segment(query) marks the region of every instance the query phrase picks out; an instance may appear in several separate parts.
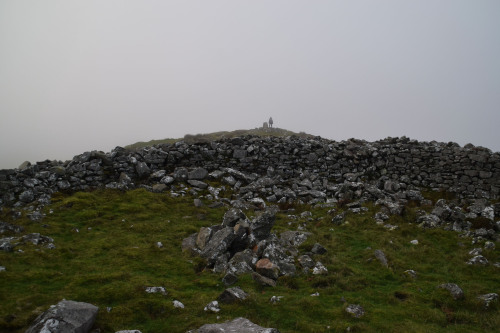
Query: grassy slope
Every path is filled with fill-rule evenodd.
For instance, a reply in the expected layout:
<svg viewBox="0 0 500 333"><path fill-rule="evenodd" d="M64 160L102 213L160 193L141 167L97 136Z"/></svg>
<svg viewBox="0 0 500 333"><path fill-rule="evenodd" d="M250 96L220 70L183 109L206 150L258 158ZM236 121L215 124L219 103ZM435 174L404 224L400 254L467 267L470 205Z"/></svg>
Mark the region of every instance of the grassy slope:
<svg viewBox="0 0 500 333"><path fill-rule="evenodd" d="M192 135L188 134L182 139L167 139L153 140L146 142L138 142L124 147L128 149L136 149L150 146L158 144L171 144L180 141L184 141L188 143L207 142L236 137L247 135L254 135L264 137L270 136L281 137L295 135L303 137L311 137L313 136L302 132L300 133L296 133L288 130L277 128L268 129L266 130L262 128L255 128L257 129L246 130L224 131L205 134L200 134Z"/></svg>
<svg viewBox="0 0 500 333"><path fill-rule="evenodd" d="M201 227L220 223L226 209L194 208L191 197L172 198L167 194L155 194L142 190L123 192L102 190L90 193L79 193L69 196L61 195L54 197L50 213L41 224L24 218L15 222L25 226L26 232L39 232L54 238L55 250L32 245L21 246L24 252L0 253L0 264L8 269L0 274L0 331L22 332L37 315L63 298L92 303L100 307L96 325L103 332L114 332L121 329L139 329L143 332L184 332L206 323L219 322L243 316L265 327L277 327L283 332L329 332L344 331L347 327L360 332L479 332L498 329L500 322L498 305L484 311L475 299L476 295L492 292L500 293L499 269L492 266L472 267L464 264L470 257L467 253L472 247L469 239L460 239L456 233L439 230L422 230L397 216L387 222L400 225L398 230L390 231L375 224L371 217L377 208L372 206L368 213L348 216L348 225L332 226L326 209L312 209L306 206L297 206L294 215L308 209L313 212L312 220L292 220L284 213L278 213L275 232L292 229L303 223L314 234L300 249L305 252L317 241L329 249L327 254L316 257L330 270L327 276L300 275L292 278L279 278L277 288L266 288L256 285L249 276L243 276L237 284L250 294L252 298L243 304L223 305L219 314L203 312L204 306L218 296L224 289L220 276L207 271L200 272L200 261L181 252L181 240ZM438 284L454 281L465 290L466 300L454 301L445 290L435 289ZM361 319L352 318L344 312L345 304L340 301L343 296L348 302L361 304L368 313ZM382 249L388 257L390 268L384 268L373 257L374 249ZM169 291L167 296L144 293L145 286L164 286ZM484 253L490 261L500 261L499 249ZM406 269L415 269L420 276L415 281L404 274ZM174 299L180 300L187 308L177 310L171 305ZM273 305L268 302L272 295L284 296L280 303ZM160 240L165 247L159 250L154 244ZM412 239L419 239L419 245L409 244ZM313 292L320 292L320 297L310 297ZM8 214L0 218L8 222ZM407 218L412 216L410 207ZM105 307L113 307L109 313Z"/></svg>

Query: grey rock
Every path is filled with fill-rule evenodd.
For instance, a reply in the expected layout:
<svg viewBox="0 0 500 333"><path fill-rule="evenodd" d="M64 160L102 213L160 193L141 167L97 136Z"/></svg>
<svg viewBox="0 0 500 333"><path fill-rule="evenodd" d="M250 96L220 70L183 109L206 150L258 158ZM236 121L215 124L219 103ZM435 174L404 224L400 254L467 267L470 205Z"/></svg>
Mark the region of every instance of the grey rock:
<svg viewBox="0 0 500 333"><path fill-rule="evenodd" d="M327 253L327 251L321 244L317 243L315 243L310 251L314 254L322 255L326 253Z"/></svg>
<svg viewBox="0 0 500 333"><path fill-rule="evenodd" d="M196 197L193 201L194 206L198 208L203 207L203 203L201 199L197 198Z"/></svg>
<svg viewBox="0 0 500 333"><path fill-rule="evenodd" d="M314 261L310 256L306 255L302 255L298 257L298 261L300 265L304 268L311 269L315 266L315 262Z"/></svg>
<svg viewBox="0 0 500 333"><path fill-rule="evenodd" d="M208 188L208 184L204 182L198 180L194 180L194 179L192 180L187 180L187 183L194 187L201 189L205 189Z"/></svg>
<svg viewBox="0 0 500 333"><path fill-rule="evenodd" d="M0 234L6 233L8 232L19 233L23 231L25 229L21 226L19 226L7 223L8 222L1 222L0 220Z"/></svg>
<svg viewBox="0 0 500 333"><path fill-rule="evenodd" d="M452 283L446 283L438 286L438 288L440 288L448 290L453 298L456 300L463 299L464 297L464 293L462 289L456 284Z"/></svg>
<svg viewBox="0 0 500 333"><path fill-rule="evenodd" d="M495 293L487 293L489 294L484 294L477 297L483 304L484 308L488 308L491 303L494 302L498 301L499 296Z"/></svg>
<svg viewBox="0 0 500 333"><path fill-rule="evenodd" d="M211 265L215 264L217 257L226 251L231 245L236 236L233 231L233 228L227 227L218 231L214 234L201 253L201 257L206 258L210 266Z"/></svg>
<svg viewBox="0 0 500 333"><path fill-rule="evenodd" d="M375 250L374 253L375 256L384 267L388 267L388 262L386 257L383 251L379 250Z"/></svg>
<svg viewBox="0 0 500 333"><path fill-rule="evenodd" d="M202 326L198 329L187 333L214 333L227 332L250 333L279 333L279 330L275 328L265 328L255 324L249 320L241 317L225 323L211 324L206 324Z"/></svg>
<svg viewBox="0 0 500 333"><path fill-rule="evenodd" d="M16 243L14 243L15 238L13 237L6 237L0 239L0 250L3 251L8 252L12 252L14 247L18 244Z"/></svg>
<svg viewBox="0 0 500 333"><path fill-rule="evenodd" d="M123 330L115 332L116 333L142 333L141 331L137 330Z"/></svg>
<svg viewBox="0 0 500 333"><path fill-rule="evenodd" d="M88 333L92 327L97 315L98 307L88 303L63 300L53 306L38 317L26 332L27 333L65 333L69 332L80 333Z"/></svg>
<svg viewBox="0 0 500 333"><path fill-rule="evenodd" d="M159 293L165 296L167 295L167 292L165 288L163 287L146 287L145 289L146 293Z"/></svg>
<svg viewBox="0 0 500 333"><path fill-rule="evenodd" d="M145 162L138 162L136 165L136 171L140 179L141 178L148 176L149 176L150 172L151 172L149 167L148 166Z"/></svg>
<svg viewBox="0 0 500 333"><path fill-rule="evenodd" d="M254 237L258 240L262 240L268 237L273 226L275 222L275 213L276 213L275 209L268 209L252 220L250 224L250 229Z"/></svg>
<svg viewBox="0 0 500 333"><path fill-rule="evenodd" d="M241 220L247 220L246 216L240 209L236 208L230 208L224 215L222 225L225 226L234 227L236 223L237 223Z"/></svg>
<svg viewBox="0 0 500 333"><path fill-rule="evenodd" d="M163 184L156 184L152 186L152 188L153 192L158 193L159 193L163 192L167 190L167 185Z"/></svg>
<svg viewBox="0 0 500 333"><path fill-rule="evenodd" d="M318 261L315 265L312 271L313 274L316 275L324 275L328 274L328 270L322 263Z"/></svg>
<svg viewBox="0 0 500 333"><path fill-rule="evenodd" d="M210 303L205 306L204 311L209 311L214 312L216 313L220 311L220 309L218 301L211 301Z"/></svg>
<svg viewBox="0 0 500 333"><path fill-rule="evenodd" d="M275 287L276 285L276 281L267 277L264 276L256 272L253 272L251 276L252 276L252 279L262 286L268 286Z"/></svg>
<svg viewBox="0 0 500 333"><path fill-rule="evenodd" d="M217 300L221 303L227 304L231 304L237 302L241 302L245 300L250 296L239 287L233 287L231 288L226 289L218 296Z"/></svg>
<svg viewBox="0 0 500 333"><path fill-rule="evenodd" d="M32 190L27 190L23 192L19 195L19 200L25 203L29 203L33 201L34 199L34 195Z"/></svg>
<svg viewBox="0 0 500 333"><path fill-rule="evenodd" d="M188 179L191 180L201 180L205 179L208 175L208 171L206 169L202 168L196 168L196 169L188 173Z"/></svg>
<svg viewBox="0 0 500 333"><path fill-rule="evenodd" d="M488 264L488 260L483 256L481 255L476 255L467 262L468 265L480 265L484 266Z"/></svg>
<svg viewBox="0 0 500 333"><path fill-rule="evenodd" d="M346 307L345 311L351 315L356 318L360 318L364 316L366 312L362 306L358 304L350 304Z"/></svg>

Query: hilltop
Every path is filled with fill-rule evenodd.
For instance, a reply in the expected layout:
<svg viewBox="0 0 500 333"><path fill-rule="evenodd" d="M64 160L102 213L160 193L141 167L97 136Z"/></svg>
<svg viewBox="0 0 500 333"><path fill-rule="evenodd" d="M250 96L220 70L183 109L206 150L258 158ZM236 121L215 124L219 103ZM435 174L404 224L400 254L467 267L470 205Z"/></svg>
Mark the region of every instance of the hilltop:
<svg viewBox="0 0 500 333"><path fill-rule="evenodd" d="M261 128L245 130L244 129L231 131L223 131L204 134L197 134L195 135L187 134L182 138L175 139L171 138L156 140L152 140L145 142L140 141L126 146L123 148L130 149L135 149L164 144L173 144L182 141L188 144L199 143L204 143L244 136L274 137L278 137L295 136L305 138L313 137L314 136L303 132L298 133L284 129L278 128Z"/></svg>

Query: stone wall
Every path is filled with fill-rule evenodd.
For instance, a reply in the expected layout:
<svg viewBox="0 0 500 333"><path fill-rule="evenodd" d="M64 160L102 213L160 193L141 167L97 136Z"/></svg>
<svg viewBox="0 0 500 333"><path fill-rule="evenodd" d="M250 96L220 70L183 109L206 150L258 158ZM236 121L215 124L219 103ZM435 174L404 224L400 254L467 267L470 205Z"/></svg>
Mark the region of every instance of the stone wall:
<svg viewBox="0 0 500 333"><path fill-rule="evenodd" d="M58 191L78 191L107 186L114 188L113 184L126 182L153 185L159 181L153 174L159 171L161 175L174 175L174 171L181 167L191 168L202 167L209 172L230 168L249 174L287 179L308 177L312 182L312 187L320 190L346 181L378 183L391 180L412 188L430 188L451 191L464 197L489 198L498 198L500 191L500 153L493 153L485 148L468 145L461 147L455 143L420 142L406 138L389 138L374 142L351 139L346 141L337 142L320 138L306 139L293 136L284 138L246 136L237 138L189 145L183 142L159 145L131 151L118 147L108 153L92 151L81 154L66 162L44 161L19 169L0 170L0 205L22 205L37 201L42 204L50 199L51 194Z"/></svg>

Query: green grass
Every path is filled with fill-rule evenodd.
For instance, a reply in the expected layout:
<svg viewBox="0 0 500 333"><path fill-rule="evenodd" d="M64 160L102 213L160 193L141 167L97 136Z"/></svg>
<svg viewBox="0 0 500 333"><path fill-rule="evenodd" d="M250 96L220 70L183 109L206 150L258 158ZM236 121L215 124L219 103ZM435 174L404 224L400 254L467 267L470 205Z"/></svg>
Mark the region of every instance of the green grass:
<svg viewBox="0 0 500 333"><path fill-rule="evenodd" d="M100 308L95 326L103 332L113 332L123 329L138 329L144 332L184 332L207 323L220 322L243 316L264 327L278 327L281 332L340 332L349 328L355 332L478 332L497 330L500 325L499 305L484 310L475 299L477 295L500 291L499 269L492 266L472 267L464 264L470 257L467 252L473 247L468 239L459 238L457 233L438 230L423 230L410 223L413 210L421 207L408 207L405 217L393 217L387 222L400 226L397 230L389 231L375 223L372 217L377 208L369 205L370 212L358 215L348 214L346 225L333 226L326 210L296 205L294 215L309 209L313 214L312 220L291 220L287 216L291 212L279 212L274 231L285 231L304 223L313 234L300 248L301 252L309 250L316 241L329 250L325 255L315 257L329 269L328 275L320 276L301 274L295 277L281 277L276 288L266 288L256 285L250 276L242 276L237 284L250 294L250 299L242 304L222 305L219 314L205 313L202 309L225 289L220 276L209 271L199 271L199 260L181 252L181 240L202 227L221 223L225 208L194 207L192 197L171 198L168 194L154 194L141 189L127 192L103 190L69 195L55 194L52 206L46 207L47 217L41 222L33 222L24 217L14 222L25 227L25 232L37 232L54 238L56 249L50 250L40 246L22 245L23 252L0 253L0 264L8 269L0 274L0 331L23 332L36 316L63 298L95 304ZM465 292L465 300L454 301L447 292L435 287L446 282L457 283ZM344 310L348 303L359 303L366 309L366 315L360 319L352 318ZM389 262L389 268L383 268L373 255L375 249L384 250ZM148 294L143 290L147 286L165 286L169 295ZM484 252L490 262L500 261L499 249ZM418 272L418 278L414 281L403 272L409 268ZM274 295L285 296L278 304L270 304L269 299ZM171 303L176 298L187 307L176 310ZM11 222L9 213L4 210L1 220ZM165 246L159 250L155 245L159 240ZM419 245L409 244L412 239L419 239ZM320 297L310 297L313 292L320 292Z"/></svg>

